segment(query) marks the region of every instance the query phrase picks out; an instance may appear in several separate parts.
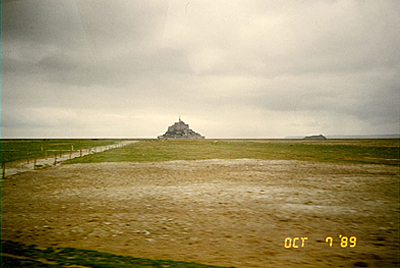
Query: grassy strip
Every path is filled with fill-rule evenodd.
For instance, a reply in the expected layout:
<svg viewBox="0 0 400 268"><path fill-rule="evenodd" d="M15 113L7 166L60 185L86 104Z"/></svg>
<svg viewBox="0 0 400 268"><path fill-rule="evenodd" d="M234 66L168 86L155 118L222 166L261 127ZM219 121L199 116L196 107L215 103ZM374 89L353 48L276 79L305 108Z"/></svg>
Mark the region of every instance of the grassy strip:
<svg viewBox="0 0 400 268"><path fill-rule="evenodd" d="M117 255L91 250L87 250L72 248L49 247L46 249L38 249L35 245L27 246L22 243L2 240L1 243L1 252L15 256L16 257L2 256L1 261L1 267L26 267L30 268L35 267L49 267L53 268L58 267L68 267L72 266L104 268L114 267L139 268L153 268L169 267L180 268L216 268L221 266L204 265L196 263L165 260L154 260Z"/></svg>
<svg viewBox="0 0 400 268"><path fill-rule="evenodd" d="M110 145L116 143L116 140L108 140L86 139L62 139L58 140L54 139L36 139L14 140L9 139L5 140L1 140L2 161L9 162L21 160L37 158L45 157L47 152L47 156L62 153L67 153L73 148L74 152L75 151L82 149L82 150L93 147Z"/></svg>
<svg viewBox="0 0 400 268"><path fill-rule="evenodd" d="M111 150L98 154L90 155L80 158L72 159L67 163L84 163L107 162L130 161L158 161L181 160L222 159L232 159L247 158L271 160L289 160L312 161L343 163L380 164L395 165L399 165L399 145L398 140L389 141L385 140L371 142L361 141L349 143L327 142L312 143L304 141L257 141L235 140L231 141L227 140L168 140L164 141L156 140L149 140L133 144L122 148Z"/></svg>
<svg viewBox="0 0 400 268"><path fill-rule="evenodd" d="M24 267L33 268L57 268L66 267L64 266L49 264L38 261L26 259L22 259L13 257L5 256L1 256L1 267L4 268L26 268Z"/></svg>

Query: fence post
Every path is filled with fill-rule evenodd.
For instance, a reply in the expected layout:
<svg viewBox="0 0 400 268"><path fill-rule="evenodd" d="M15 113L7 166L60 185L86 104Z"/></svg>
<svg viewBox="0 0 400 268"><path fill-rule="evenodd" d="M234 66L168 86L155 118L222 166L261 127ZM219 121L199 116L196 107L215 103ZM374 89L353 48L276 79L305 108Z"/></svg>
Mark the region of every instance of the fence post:
<svg viewBox="0 0 400 268"><path fill-rule="evenodd" d="M55 152L54 159L54 165L56 165L56 154Z"/></svg>
<svg viewBox="0 0 400 268"><path fill-rule="evenodd" d="M29 164L29 152L27 152L27 164Z"/></svg>
<svg viewBox="0 0 400 268"><path fill-rule="evenodd" d="M36 158L34 158L34 165L33 166L35 171L36 167Z"/></svg>
<svg viewBox="0 0 400 268"><path fill-rule="evenodd" d="M82 157L82 149L80 149L80 157Z"/></svg>
<svg viewBox="0 0 400 268"><path fill-rule="evenodd" d="M47 161L48 155L48 153L46 149L45 154L45 158Z"/></svg>
<svg viewBox="0 0 400 268"><path fill-rule="evenodd" d="M5 179L5 173L6 163L5 165L3 154L2 157L1 161L2 175L2 179Z"/></svg>

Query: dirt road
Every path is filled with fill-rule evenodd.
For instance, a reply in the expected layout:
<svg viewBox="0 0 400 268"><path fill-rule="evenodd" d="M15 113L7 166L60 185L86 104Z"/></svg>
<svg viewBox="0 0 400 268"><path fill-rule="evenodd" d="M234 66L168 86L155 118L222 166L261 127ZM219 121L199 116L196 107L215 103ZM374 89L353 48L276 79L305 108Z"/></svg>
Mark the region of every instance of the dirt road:
<svg viewBox="0 0 400 268"><path fill-rule="evenodd" d="M208 264L242 267L355 267L398 267L399 237L399 167L379 165L353 165L290 161L273 161L246 159L233 160L174 161L150 163L138 163L134 162L62 165L46 169L17 174L3 181L1 187L1 238L44 246L66 246L96 250L139 257L193 261Z"/></svg>
<svg viewBox="0 0 400 268"><path fill-rule="evenodd" d="M13 175L23 172L29 171L40 168L44 168L59 164L65 162L66 160L84 156L90 154L98 153L103 152L110 149L127 146L128 145L139 141L122 141L111 145L94 147L82 150L79 150L68 153L64 153L61 155L50 156L45 158L31 159L27 161L25 160L10 162L5 164L6 168L4 174L6 178ZM1 170L3 173L3 165Z"/></svg>

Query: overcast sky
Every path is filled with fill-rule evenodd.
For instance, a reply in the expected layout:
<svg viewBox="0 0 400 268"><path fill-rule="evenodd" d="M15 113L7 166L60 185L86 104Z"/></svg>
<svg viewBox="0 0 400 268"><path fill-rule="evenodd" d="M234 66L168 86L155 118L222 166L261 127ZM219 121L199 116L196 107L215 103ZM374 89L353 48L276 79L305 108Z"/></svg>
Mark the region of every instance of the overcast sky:
<svg viewBox="0 0 400 268"><path fill-rule="evenodd" d="M207 137L274 137L297 136L321 133L327 135L400 134L399 110L400 88L400 1L352 0L267 1L197 0L184 1L84 0L35 0L5 1L1 0L1 137L155 137L164 133L180 116L194 130Z"/></svg>

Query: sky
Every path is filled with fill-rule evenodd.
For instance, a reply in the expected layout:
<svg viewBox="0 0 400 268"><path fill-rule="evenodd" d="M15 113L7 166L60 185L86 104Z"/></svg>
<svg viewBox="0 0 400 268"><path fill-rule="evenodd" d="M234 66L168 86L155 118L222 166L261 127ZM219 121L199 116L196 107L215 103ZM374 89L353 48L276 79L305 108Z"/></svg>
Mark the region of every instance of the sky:
<svg viewBox="0 0 400 268"><path fill-rule="evenodd" d="M179 117L195 131L209 138L275 138L316 134L333 135L376 135L400 133L400 0L311 0L307 1L293 0L220 0L160 1L108 0L1 0L1 138L154 138L164 133Z"/></svg>

